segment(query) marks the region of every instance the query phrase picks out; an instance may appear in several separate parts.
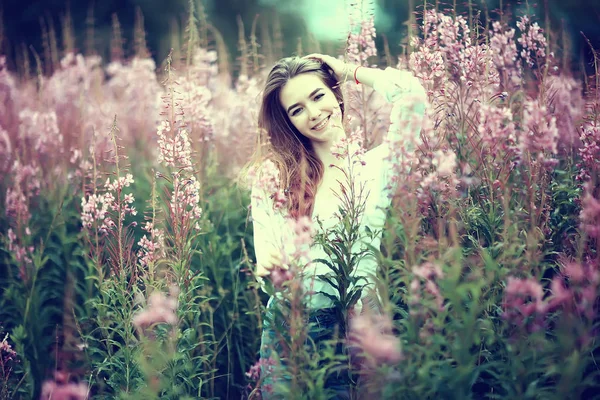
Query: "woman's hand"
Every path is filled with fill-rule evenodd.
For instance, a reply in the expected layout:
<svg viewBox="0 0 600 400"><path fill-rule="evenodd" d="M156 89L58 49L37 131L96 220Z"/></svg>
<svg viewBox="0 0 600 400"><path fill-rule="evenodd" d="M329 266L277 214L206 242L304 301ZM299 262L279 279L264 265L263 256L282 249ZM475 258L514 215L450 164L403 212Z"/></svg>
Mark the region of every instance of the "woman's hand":
<svg viewBox="0 0 600 400"><path fill-rule="evenodd" d="M313 53L303 57L306 58L318 60L330 67L339 82L344 82L347 80L352 78L354 70L356 66L347 63L334 57L317 53Z"/></svg>

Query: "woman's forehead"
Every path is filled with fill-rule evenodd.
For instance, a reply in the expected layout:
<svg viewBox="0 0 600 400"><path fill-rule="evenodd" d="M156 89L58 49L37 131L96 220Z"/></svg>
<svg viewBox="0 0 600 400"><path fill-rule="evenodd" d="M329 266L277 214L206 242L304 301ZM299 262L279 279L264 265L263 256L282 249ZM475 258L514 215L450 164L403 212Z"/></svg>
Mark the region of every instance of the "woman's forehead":
<svg viewBox="0 0 600 400"><path fill-rule="evenodd" d="M326 86L317 74L309 73L303 73L291 78L282 88L280 94L280 100L283 106L285 107L308 98L312 92L318 88L326 88Z"/></svg>

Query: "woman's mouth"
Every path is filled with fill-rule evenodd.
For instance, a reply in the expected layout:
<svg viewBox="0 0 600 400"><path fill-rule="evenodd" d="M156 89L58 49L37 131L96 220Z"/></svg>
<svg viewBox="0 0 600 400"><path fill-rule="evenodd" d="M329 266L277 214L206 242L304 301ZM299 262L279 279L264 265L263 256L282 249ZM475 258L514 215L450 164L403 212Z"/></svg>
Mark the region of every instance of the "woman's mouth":
<svg viewBox="0 0 600 400"><path fill-rule="evenodd" d="M329 121L331 116L329 116L317 125L312 128L312 130L319 131L323 130L328 124Z"/></svg>

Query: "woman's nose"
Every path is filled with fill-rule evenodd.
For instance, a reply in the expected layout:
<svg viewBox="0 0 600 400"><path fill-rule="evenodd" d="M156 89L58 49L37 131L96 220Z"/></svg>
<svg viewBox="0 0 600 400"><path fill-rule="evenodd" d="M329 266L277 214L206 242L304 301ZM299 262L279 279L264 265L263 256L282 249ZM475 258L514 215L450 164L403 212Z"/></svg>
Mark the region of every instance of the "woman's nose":
<svg viewBox="0 0 600 400"><path fill-rule="evenodd" d="M307 109L310 119L313 120L317 119L320 115L321 113L318 107L312 106L308 106Z"/></svg>

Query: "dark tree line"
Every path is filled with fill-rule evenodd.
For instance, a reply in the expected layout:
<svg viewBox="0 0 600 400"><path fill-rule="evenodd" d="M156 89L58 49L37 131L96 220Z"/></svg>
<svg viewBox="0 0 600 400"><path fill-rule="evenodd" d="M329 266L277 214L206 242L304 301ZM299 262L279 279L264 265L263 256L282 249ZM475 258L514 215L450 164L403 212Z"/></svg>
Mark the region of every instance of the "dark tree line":
<svg viewBox="0 0 600 400"><path fill-rule="evenodd" d="M2 23L0 27L0 51L8 56L9 65L14 67L26 49L33 62L33 52L43 54L43 36L53 29L61 46L61 30L67 10L71 17L76 48L85 52L90 47L105 58L109 58L113 15L117 16L121 27L126 55L132 54L134 47L134 23L137 9L143 14L147 45L153 57L159 62L165 58L171 46L170 36L174 28L182 31L187 20L188 0L78 0L1 0ZM582 56L588 65L592 59L589 47L580 31L589 39L595 48L600 48L600 0L541 0L528 2L512 0L471 0L475 15L480 9L482 19L486 8L494 19L497 15L496 11L502 1L505 12L519 14L527 5L543 27L547 16L554 30L564 30L570 39L569 54L576 68ZM258 14L260 23L271 24L276 15L279 19L284 39L284 52L289 54L295 51L299 37L306 37L307 28L299 11L302 0L194 0L197 6L202 5L209 21L222 35L231 53L235 53L238 40L238 15L244 23L245 33L249 35L252 22ZM408 0L370 0L376 2L392 21L387 31L379 30L378 46L383 47L382 36L387 37L392 53L400 52L400 43L406 36L407 30L405 22L408 17ZM426 0L427 4L444 8L456 6L459 12L468 14L468 0L456 1ZM421 9L425 1L413 0L416 8ZM93 26L93 43L85 36Z"/></svg>

